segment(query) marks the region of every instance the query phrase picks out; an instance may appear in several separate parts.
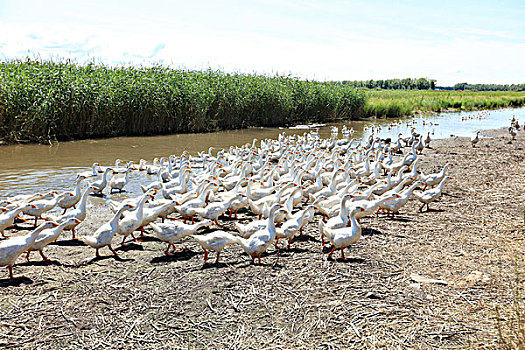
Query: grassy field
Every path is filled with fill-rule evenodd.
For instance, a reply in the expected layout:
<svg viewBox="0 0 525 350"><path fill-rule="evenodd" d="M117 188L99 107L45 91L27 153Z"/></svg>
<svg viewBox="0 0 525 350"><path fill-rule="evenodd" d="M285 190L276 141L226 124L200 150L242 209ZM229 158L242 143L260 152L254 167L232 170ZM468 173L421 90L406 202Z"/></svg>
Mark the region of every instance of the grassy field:
<svg viewBox="0 0 525 350"><path fill-rule="evenodd" d="M260 126L283 126L309 122L324 122L378 117L384 118L405 116L421 112L439 112L449 110L490 109L525 105L525 92L508 92L437 91L419 90L357 90L341 83L308 81L286 76L271 77L240 74L230 74L212 70L204 71L178 70L160 66L152 67L109 67L93 64L81 65L69 62L26 60L0 62L0 143L43 142L102 137L204 132Z"/></svg>
<svg viewBox="0 0 525 350"><path fill-rule="evenodd" d="M461 110L465 111L511 107L517 107L525 105L525 92L511 92L507 91L489 92L465 91L453 91L405 90L370 90L366 92L367 98L364 110L364 117L377 117L382 118L399 117L417 113L440 112L452 110L460 111Z"/></svg>

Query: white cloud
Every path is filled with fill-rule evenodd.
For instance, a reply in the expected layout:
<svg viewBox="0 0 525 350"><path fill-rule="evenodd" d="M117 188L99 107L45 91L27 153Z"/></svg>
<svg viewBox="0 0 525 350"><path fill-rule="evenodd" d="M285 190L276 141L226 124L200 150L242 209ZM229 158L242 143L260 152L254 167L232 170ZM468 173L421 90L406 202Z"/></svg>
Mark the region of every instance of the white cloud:
<svg viewBox="0 0 525 350"><path fill-rule="evenodd" d="M92 11L80 11L74 18L75 8L64 10L60 17L46 17L45 22L29 17L27 23L15 16L9 21L0 22L0 54L7 58L19 58L28 55L38 55L44 58L73 58L80 62L97 59L112 65L132 63L145 64L162 61L175 67L203 69L210 67L233 71L271 74L276 72L323 80L357 80L414 77L427 77L437 79L439 85L450 85L461 81L495 83L522 83L524 74L520 58L525 57L525 43L514 38L521 37L504 29L498 30L415 24L405 27L392 25L395 18L385 23L356 19L360 13L351 13L353 22L345 21L343 12L331 22L332 16L339 15L333 7L323 13L324 3L311 2L304 8L302 2L288 1L286 7L310 16L305 18L274 11L279 5L276 1L269 10L260 10L263 21L250 17L240 17L232 2L215 4L199 18L196 5L182 4L175 15L168 11L155 13L151 8L143 7L145 13L113 5L98 16ZM348 9L371 11L362 3ZM267 2L258 2L259 9L251 9L250 15L254 15Z"/></svg>

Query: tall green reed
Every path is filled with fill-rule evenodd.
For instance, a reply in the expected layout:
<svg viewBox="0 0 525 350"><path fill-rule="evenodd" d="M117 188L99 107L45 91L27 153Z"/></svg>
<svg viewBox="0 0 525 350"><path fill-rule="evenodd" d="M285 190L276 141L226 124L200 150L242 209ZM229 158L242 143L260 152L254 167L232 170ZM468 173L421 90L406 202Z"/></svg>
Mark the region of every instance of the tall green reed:
<svg viewBox="0 0 525 350"><path fill-rule="evenodd" d="M277 126L310 121L325 122L337 119L356 119L362 114L365 98L364 92L335 83L307 81L285 76L272 77L241 74L231 74L213 70L201 71L179 70L161 66L147 67L109 67L92 63L84 65L67 62L42 61L27 59L0 63L0 139L8 142L60 140L128 135L148 135L174 133L202 132L258 126Z"/></svg>

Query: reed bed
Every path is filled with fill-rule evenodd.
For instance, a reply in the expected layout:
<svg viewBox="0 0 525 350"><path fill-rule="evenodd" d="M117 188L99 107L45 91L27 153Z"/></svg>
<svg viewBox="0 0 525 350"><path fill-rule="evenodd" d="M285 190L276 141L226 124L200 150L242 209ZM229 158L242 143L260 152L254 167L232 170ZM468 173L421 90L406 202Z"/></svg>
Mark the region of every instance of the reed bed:
<svg viewBox="0 0 525 350"><path fill-rule="evenodd" d="M309 121L324 122L340 119L354 119L361 115L365 101L365 93L336 83L305 81L286 76L271 77L240 74L229 74L214 70L200 71L178 70L161 66L149 67L110 67L93 64L81 65L70 62L39 61L27 59L0 63L0 140L7 142L45 142L51 140L60 140L131 135L148 135L174 133L203 132L259 126L279 126Z"/></svg>

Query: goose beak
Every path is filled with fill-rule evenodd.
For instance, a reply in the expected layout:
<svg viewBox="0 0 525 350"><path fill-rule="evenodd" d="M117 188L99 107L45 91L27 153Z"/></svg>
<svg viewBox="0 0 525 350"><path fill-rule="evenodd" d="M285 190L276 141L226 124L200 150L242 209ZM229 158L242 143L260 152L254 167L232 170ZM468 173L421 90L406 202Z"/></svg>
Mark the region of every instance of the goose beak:
<svg viewBox="0 0 525 350"><path fill-rule="evenodd" d="M59 226L59 224L55 222L49 222L55 227Z"/></svg>
<svg viewBox="0 0 525 350"><path fill-rule="evenodd" d="M79 224L80 223L82 222L80 220L75 218L75 223Z"/></svg>

